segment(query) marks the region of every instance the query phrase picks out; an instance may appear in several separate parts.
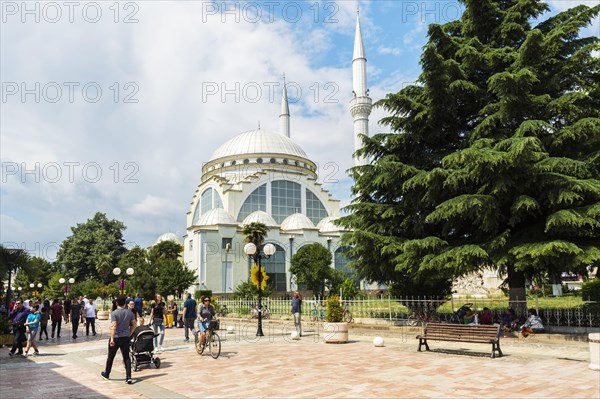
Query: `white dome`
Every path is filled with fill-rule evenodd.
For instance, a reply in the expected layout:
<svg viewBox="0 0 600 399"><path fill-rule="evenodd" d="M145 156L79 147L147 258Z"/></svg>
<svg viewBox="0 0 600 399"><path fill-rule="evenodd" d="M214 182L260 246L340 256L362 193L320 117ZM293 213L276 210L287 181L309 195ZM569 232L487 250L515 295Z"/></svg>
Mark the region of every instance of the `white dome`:
<svg viewBox="0 0 600 399"><path fill-rule="evenodd" d="M339 218L337 217L330 216L323 218L317 225L317 227L321 233L325 233L338 232L343 229L342 227L338 226L333 222Z"/></svg>
<svg viewBox="0 0 600 399"><path fill-rule="evenodd" d="M282 222L281 226L281 230L294 230L311 229L315 229L315 227L311 220L306 216L300 213L296 213L289 216Z"/></svg>
<svg viewBox="0 0 600 399"><path fill-rule="evenodd" d="M178 236L171 232L167 232L169 233L165 233L158 237L154 245L164 241L172 241L177 243L183 245L182 241Z"/></svg>
<svg viewBox="0 0 600 399"><path fill-rule="evenodd" d="M264 211L255 211L247 216L243 221L241 225L246 225L251 223L256 222L262 223L269 227L274 226L279 226L274 219Z"/></svg>
<svg viewBox="0 0 600 399"><path fill-rule="evenodd" d="M217 149L211 156L211 160L232 156L238 156L244 154L275 154L290 155L304 158L308 157L301 147L289 138L281 134L269 132L262 130L253 130L239 134L226 142Z"/></svg>
<svg viewBox="0 0 600 399"><path fill-rule="evenodd" d="M198 221L198 225L204 226L224 224L227 225L234 225L238 223L235 220L228 212L221 208L215 208L202 215Z"/></svg>

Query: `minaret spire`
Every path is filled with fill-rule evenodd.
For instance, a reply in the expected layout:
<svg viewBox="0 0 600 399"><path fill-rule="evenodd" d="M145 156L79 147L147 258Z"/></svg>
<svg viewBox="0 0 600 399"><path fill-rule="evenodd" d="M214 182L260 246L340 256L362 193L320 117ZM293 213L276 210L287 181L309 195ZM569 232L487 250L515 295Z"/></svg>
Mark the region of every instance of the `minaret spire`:
<svg viewBox="0 0 600 399"><path fill-rule="evenodd" d="M362 36L358 8L357 11L354 48L352 64L353 78L353 97L350 103L350 111L353 118L354 125L355 145L355 152L362 147L362 142L359 136L361 134L368 135L369 131L368 127L369 117L372 107L372 101L368 94L366 70L366 58ZM355 166L363 165L366 161L359 157L355 157Z"/></svg>
<svg viewBox="0 0 600 399"><path fill-rule="evenodd" d="M283 85L281 105L281 113L279 117L280 127L280 133L287 137L290 137L290 117L288 101L286 85L285 78L285 73L283 76Z"/></svg>

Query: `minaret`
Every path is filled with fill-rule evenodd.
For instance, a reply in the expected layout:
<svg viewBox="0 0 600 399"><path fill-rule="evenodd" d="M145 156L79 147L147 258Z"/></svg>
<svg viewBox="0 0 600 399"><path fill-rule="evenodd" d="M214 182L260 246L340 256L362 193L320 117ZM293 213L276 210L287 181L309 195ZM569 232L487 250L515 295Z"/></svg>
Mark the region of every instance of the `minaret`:
<svg viewBox="0 0 600 399"><path fill-rule="evenodd" d="M290 116L288 102L287 92L285 80L285 74L283 77L283 85L281 107L281 113L279 117L280 133L289 138L290 136Z"/></svg>
<svg viewBox="0 0 600 399"><path fill-rule="evenodd" d="M369 134L368 124L372 106L372 101L368 94L366 71L366 58L363 43L360 25L359 14L357 9L356 29L355 34L354 50L352 63L353 77L353 97L350 103L350 111L354 121L355 151L362 147L362 142L358 134ZM365 160L359 157L355 157L355 166L364 165Z"/></svg>

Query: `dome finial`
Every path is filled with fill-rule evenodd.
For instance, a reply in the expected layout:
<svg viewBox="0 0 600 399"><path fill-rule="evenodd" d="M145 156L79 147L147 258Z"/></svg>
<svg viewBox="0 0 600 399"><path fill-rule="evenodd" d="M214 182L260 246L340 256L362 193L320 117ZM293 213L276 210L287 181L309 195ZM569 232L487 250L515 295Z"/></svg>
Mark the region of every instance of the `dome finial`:
<svg viewBox="0 0 600 399"><path fill-rule="evenodd" d="M258 122L258 130L262 129L261 128L260 123L260 119Z"/></svg>

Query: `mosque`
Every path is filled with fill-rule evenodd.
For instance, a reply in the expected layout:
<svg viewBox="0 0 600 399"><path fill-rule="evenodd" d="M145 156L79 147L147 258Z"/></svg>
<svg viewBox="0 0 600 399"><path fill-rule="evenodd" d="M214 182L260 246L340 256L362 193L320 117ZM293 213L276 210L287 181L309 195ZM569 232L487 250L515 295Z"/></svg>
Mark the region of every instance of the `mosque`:
<svg viewBox="0 0 600 399"><path fill-rule="evenodd" d="M334 223L340 215L340 201L335 198L317 182L317 167L300 146L292 140L290 133L290 117L286 87L283 83L279 132L271 132L261 129L242 132L227 141L214 151L210 159L202 168L202 176L187 213L186 232L183 242L185 265L197 272L198 281L189 291L210 289L216 294L232 293L236 286L249 278L251 262L243 252L244 240L241 227L254 221L264 223L269 229L265 243L272 243L276 248L275 254L262 262L274 292L286 292L297 288L294 277L290 272L290 259L303 245L319 242L331 251L333 260L331 267L348 272L346 253L348 248L339 244L343 229ZM366 61L359 18L357 13L353 60L353 95L349 108L354 122L355 150L361 145L359 134L368 134L368 119L373 104L368 94L366 74ZM355 159L356 164L363 163L362 159Z"/></svg>

